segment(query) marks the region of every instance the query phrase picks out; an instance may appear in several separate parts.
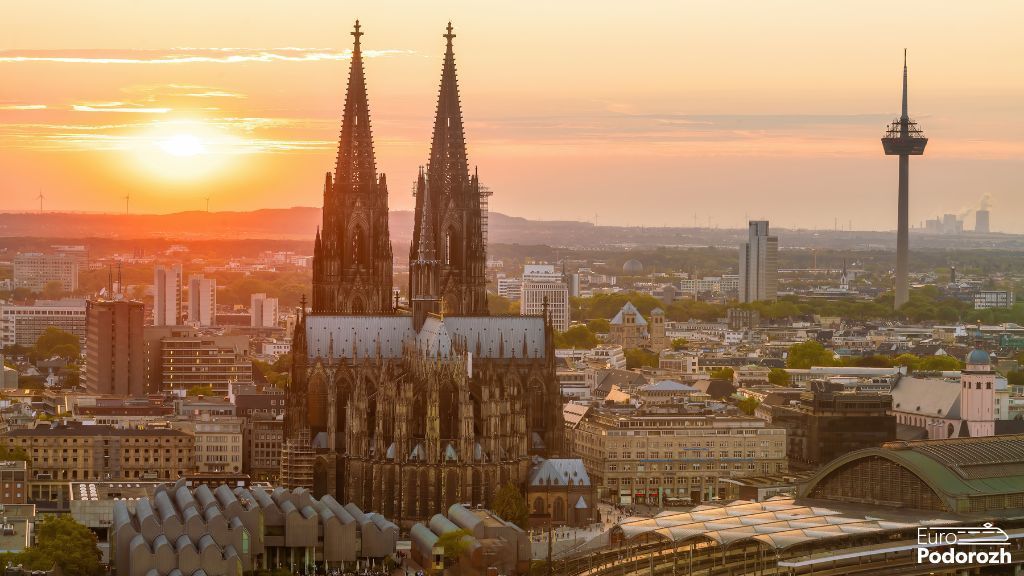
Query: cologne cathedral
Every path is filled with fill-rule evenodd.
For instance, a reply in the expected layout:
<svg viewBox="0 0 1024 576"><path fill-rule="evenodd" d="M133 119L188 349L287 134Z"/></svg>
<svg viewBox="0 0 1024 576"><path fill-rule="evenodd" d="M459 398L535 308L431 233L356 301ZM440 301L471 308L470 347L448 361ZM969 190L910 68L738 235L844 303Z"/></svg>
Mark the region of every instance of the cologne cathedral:
<svg viewBox="0 0 1024 576"><path fill-rule="evenodd" d="M385 175L377 175L360 40L362 34L357 21L335 170L324 179L323 221L314 241L312 312L302 310L293 337L292 383L288 393L285 448L282 457L282 482L289 487L305 486L401 522L425 519L455 503L488 506L499 487L511 483L524 486L534 456L553 457L561 453L563 432L560 390L555 377L553 331L545 316L489 316L486 287L486 199L476 174L469 171L450 24L444 37L447 42L428 163L416 176L414 233L409 255L409 306L400 306L392 282L393 258L388 226L388 190Z"/></svg>

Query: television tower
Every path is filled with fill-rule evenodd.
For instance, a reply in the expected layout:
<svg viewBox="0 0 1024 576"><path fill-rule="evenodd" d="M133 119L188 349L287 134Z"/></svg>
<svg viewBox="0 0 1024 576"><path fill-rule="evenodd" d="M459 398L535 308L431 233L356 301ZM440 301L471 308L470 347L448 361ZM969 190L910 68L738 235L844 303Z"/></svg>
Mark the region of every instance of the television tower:
<svg viewBox="0 0 1024 576"><path fill-rule="evenodd" d="M909 155L923 155L928 140L915 122L908 117L908 100L907 91L908 79L905 49L904 57L902 103L902 112L900 117L888 125L885 135L881 139L885 154L899 156L898 220L897 245L896 282L894 308L897 309L909 300L908 274L909 228Z"/></svg>

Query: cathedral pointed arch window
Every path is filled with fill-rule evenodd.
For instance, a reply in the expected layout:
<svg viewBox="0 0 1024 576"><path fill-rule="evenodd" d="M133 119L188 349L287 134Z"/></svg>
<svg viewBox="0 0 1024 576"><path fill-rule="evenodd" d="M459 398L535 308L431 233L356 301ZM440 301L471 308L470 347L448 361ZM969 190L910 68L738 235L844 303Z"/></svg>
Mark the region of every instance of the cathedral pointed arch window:
<svg viewBox="0 0 1024 576"><path fill-rule="evenodd" d="M445 233L444 244L444 264L451 265L459 263L461 258L460 245L460 237L456 226L453 225L448 227Z"/></svg>
<svg viewBox="0 0 1024 576"><path fill-rule="evenodd" d="M363 266L367 264L367 258L366 239L361 225L357 225L351 237L351 259L353 264Z"/></svg>
<svg viewBox="0 0 1024 576"><path fill-rule="evenodd" d="M544 500L539 496L535 498L533 506L534 509L533 514L540 516L546 513Z"/></svg>
<svg viewBox="0 0 1024 576"><path fill-rule="evenodd" d="M554 502L552 514L553 520L558 521L563 521L565 518L565 505L563 500L561 497L557 497Z"/></svg>

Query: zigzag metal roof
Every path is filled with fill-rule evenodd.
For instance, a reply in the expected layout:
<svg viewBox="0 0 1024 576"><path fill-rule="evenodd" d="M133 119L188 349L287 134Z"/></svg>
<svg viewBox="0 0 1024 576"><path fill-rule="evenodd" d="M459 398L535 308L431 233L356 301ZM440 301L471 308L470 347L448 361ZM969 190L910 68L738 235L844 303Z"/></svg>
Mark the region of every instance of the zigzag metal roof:
<svg viewBox="0 0 1024 576"><path fill-rule="evenodd" d="M807 541L862 533L879 532L925 525L944 525L954 523L956 520L939 518L922 521L905 522L865 516L860 517L825 507L803 505L792 498L779 497L762 502L737 501L724 506L699 506L688 512L664 512L652 518L629 517L615 526L629 539L651 532L671 541L681 541L699 537L724 545L745 540L754 540L776 549L784 549Z"/></svg>

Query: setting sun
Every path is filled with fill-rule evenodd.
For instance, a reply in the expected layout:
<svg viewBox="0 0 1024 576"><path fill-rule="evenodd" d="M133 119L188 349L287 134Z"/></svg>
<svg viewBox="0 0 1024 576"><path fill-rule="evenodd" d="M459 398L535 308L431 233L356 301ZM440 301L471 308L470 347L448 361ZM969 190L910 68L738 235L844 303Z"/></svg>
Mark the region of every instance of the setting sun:
<svg viewBox="0 0 1024 576"><path fill-rule="evenodd" d="M193 156L206 152L206 145L197 137L190 134L178 134L158 143L159 147L165 152L172 155L184 157Z"/></svg>
<svg viewBox="0 0 1024 576"><path fill-rule="evenodd" d="M215 128L200 119L176 119L165 122L155 123L149 126L146 132L127 136L128 146L145 172L166 181L186 181L193 182L208 178L221 171L229 164L240 139Z"/></svg>

